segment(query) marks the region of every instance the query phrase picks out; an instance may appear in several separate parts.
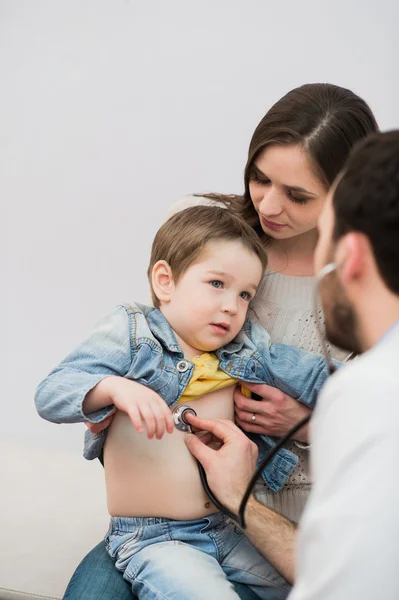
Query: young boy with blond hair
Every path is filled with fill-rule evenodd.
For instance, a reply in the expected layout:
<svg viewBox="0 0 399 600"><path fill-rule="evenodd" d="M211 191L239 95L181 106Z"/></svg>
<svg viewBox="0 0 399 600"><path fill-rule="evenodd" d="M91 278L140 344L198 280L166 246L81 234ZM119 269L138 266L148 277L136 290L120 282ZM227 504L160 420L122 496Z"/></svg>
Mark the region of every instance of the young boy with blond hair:
<svg viewBox="0 0 399 600"><path fill-rule="evenodd" d="M100 422L117 409L110 427L98 434L86 433L85 458L99 457L103 449L108 508L112 520L106 538L107 549L139 598L220 599L238 599L231 582L245 583L262 599L284 599L291 587L258 553L242 532L210 503L201 485L196 463L184 442L184 433L174 428L171 410L179 401L191 405L201 418L234 419L233 393L236 382L265 383L277 387L311 407L328 374L323 359L293 347L270 343L269 334L247 312L267 264L265 250L253 229L232 212L219 207L195 206L175 214L159 230L154 239L148 272L154 306L121 304L98 324L86 340L57 366L38 387L35 400L40 416L57 423ZM282 449L266 470L263 478L271 488L278 492L297 463L291 452ZM266 436L256 436L261 453L275 442Z"/></svg>

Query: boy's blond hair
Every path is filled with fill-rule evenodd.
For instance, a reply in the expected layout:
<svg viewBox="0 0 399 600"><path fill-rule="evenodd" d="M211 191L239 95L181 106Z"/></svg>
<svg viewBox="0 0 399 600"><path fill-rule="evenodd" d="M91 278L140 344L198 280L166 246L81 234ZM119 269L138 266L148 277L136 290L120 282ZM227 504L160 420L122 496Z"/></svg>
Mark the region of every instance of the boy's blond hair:
<svg viewBox="0 0 399 600"><path fill-rule="evenodd" d="M264 271L267 265L267 256L259 237L251 227L240 217L229 209L212 206L194 206L179 212L168 219L157 232L152 245L150 262L147 273L150 284L152 299L154 306L159 308L160 304L154 292L152 285L152 270L157 261L163 260L168 263L172 271L176 283L209 242L218 240L237 241L241 242L243 246L256 255L260 260Z"/></svg>

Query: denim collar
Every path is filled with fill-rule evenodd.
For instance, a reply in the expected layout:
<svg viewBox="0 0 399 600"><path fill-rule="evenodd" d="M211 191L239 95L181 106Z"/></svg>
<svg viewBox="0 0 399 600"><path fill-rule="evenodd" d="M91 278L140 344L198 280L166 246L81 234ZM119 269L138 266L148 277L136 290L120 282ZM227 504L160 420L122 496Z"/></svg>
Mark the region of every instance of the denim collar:
<svg viewBox="0 0 399 600"><path fill-rule="evenodd" d="M158 308L148 306L138 303L135 304L144 315L151 330L155 337L171 352L178 353L184 356L170 325L165 317ZM243 327L236 337L228 344L214 352L220 360L226 359L228 355L234 354L240 352L245 344L245 339L249 322L248 316Z"/></svg>
<svg viewBox="0 0 399 600"><path fill-rule="evenodd" d="M136 303L136 306L142 311L153 334L169 351L183 355L183 353L178 343L173 331L165 317L158 308L147 306L142 304Z"/></svg>
<svg viewBox="0 0 399 600"><path fill-rule="evenodd" d="M227 359L229 355L241 352L249 336L250 328L250 321L249 317L246 317L244 324L242 328L234 339L228 344L216 351L216 355L218 356L219 360Z"/></svg>

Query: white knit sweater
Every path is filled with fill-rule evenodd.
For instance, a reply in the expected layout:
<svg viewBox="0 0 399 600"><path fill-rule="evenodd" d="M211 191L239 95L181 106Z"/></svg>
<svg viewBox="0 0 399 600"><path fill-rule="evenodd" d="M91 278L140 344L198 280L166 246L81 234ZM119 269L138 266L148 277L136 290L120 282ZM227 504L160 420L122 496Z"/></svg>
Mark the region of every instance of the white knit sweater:
<svg viewBox="0 0 399 600"><path fill-rule="evenodd" d="M272 343L282 343L299 347L310 352L320 354L322 350L316 327L316 320L323 321L322 312L319 308L315 314L313 307L313 298L315 278L290 276L267 270L255 296L252 307L258 319L271 336ZM295 443L291 443L288 448L298 456L298 465L285 486L278 494L274 493L263 483L259 482L256 487L256 496L261 502L286 516L292 520L298 521L310 492L311 482L309 468L309 451L298 448ZM172 206L168 216L194 205L207 204L215 204L214 201L201 197L187 196ZM347 354L327 344L329 353L335 358L341 361L347 359Z"/></svg>
<svg viewBox="0 0 399 600"><path fill-rule="evenodd" d="M267 270L253 302L253 309L260 322L271 335L272 343L282 343L299 347L310 352L320 354L322 350L316 327L316 320L323 322L323 316L320 308L315 314L313 306L313 298L315 278L288 276ZM298 521L306 502L310 490L311 482L309 468L309 451L298 448L295 443L291 443L287 448L297 454L299 460L296 468L284 488L277 494L273 493L265 484L259 483L256 489L256 495L260 501L294 521ZM328 352L335 358L342 361L347 357L345 353L327 344Z"/></svg>

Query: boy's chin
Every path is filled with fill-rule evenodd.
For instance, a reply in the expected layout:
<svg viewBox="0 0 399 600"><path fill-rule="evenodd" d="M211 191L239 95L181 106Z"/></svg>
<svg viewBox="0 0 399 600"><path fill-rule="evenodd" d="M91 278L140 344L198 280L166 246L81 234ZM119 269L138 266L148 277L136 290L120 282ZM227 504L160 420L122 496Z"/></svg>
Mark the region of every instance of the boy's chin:
<svg viewBox="0 0 399 600"><path fill-rule="evenodd" d="M200 352L203 353L210 353L215 352L222 346L217 345L213 345L203 344L199 349Z"/></svg>
<svg viewBox="0 0 399 600"><path fill-rule="evenodd" d="M218 342L214 342L206 344L206 343L202 344L201 352L215 352L221 348L227 345L234 339L229 336L229 337L222 340L220 340L219 344Z"/></svg>

